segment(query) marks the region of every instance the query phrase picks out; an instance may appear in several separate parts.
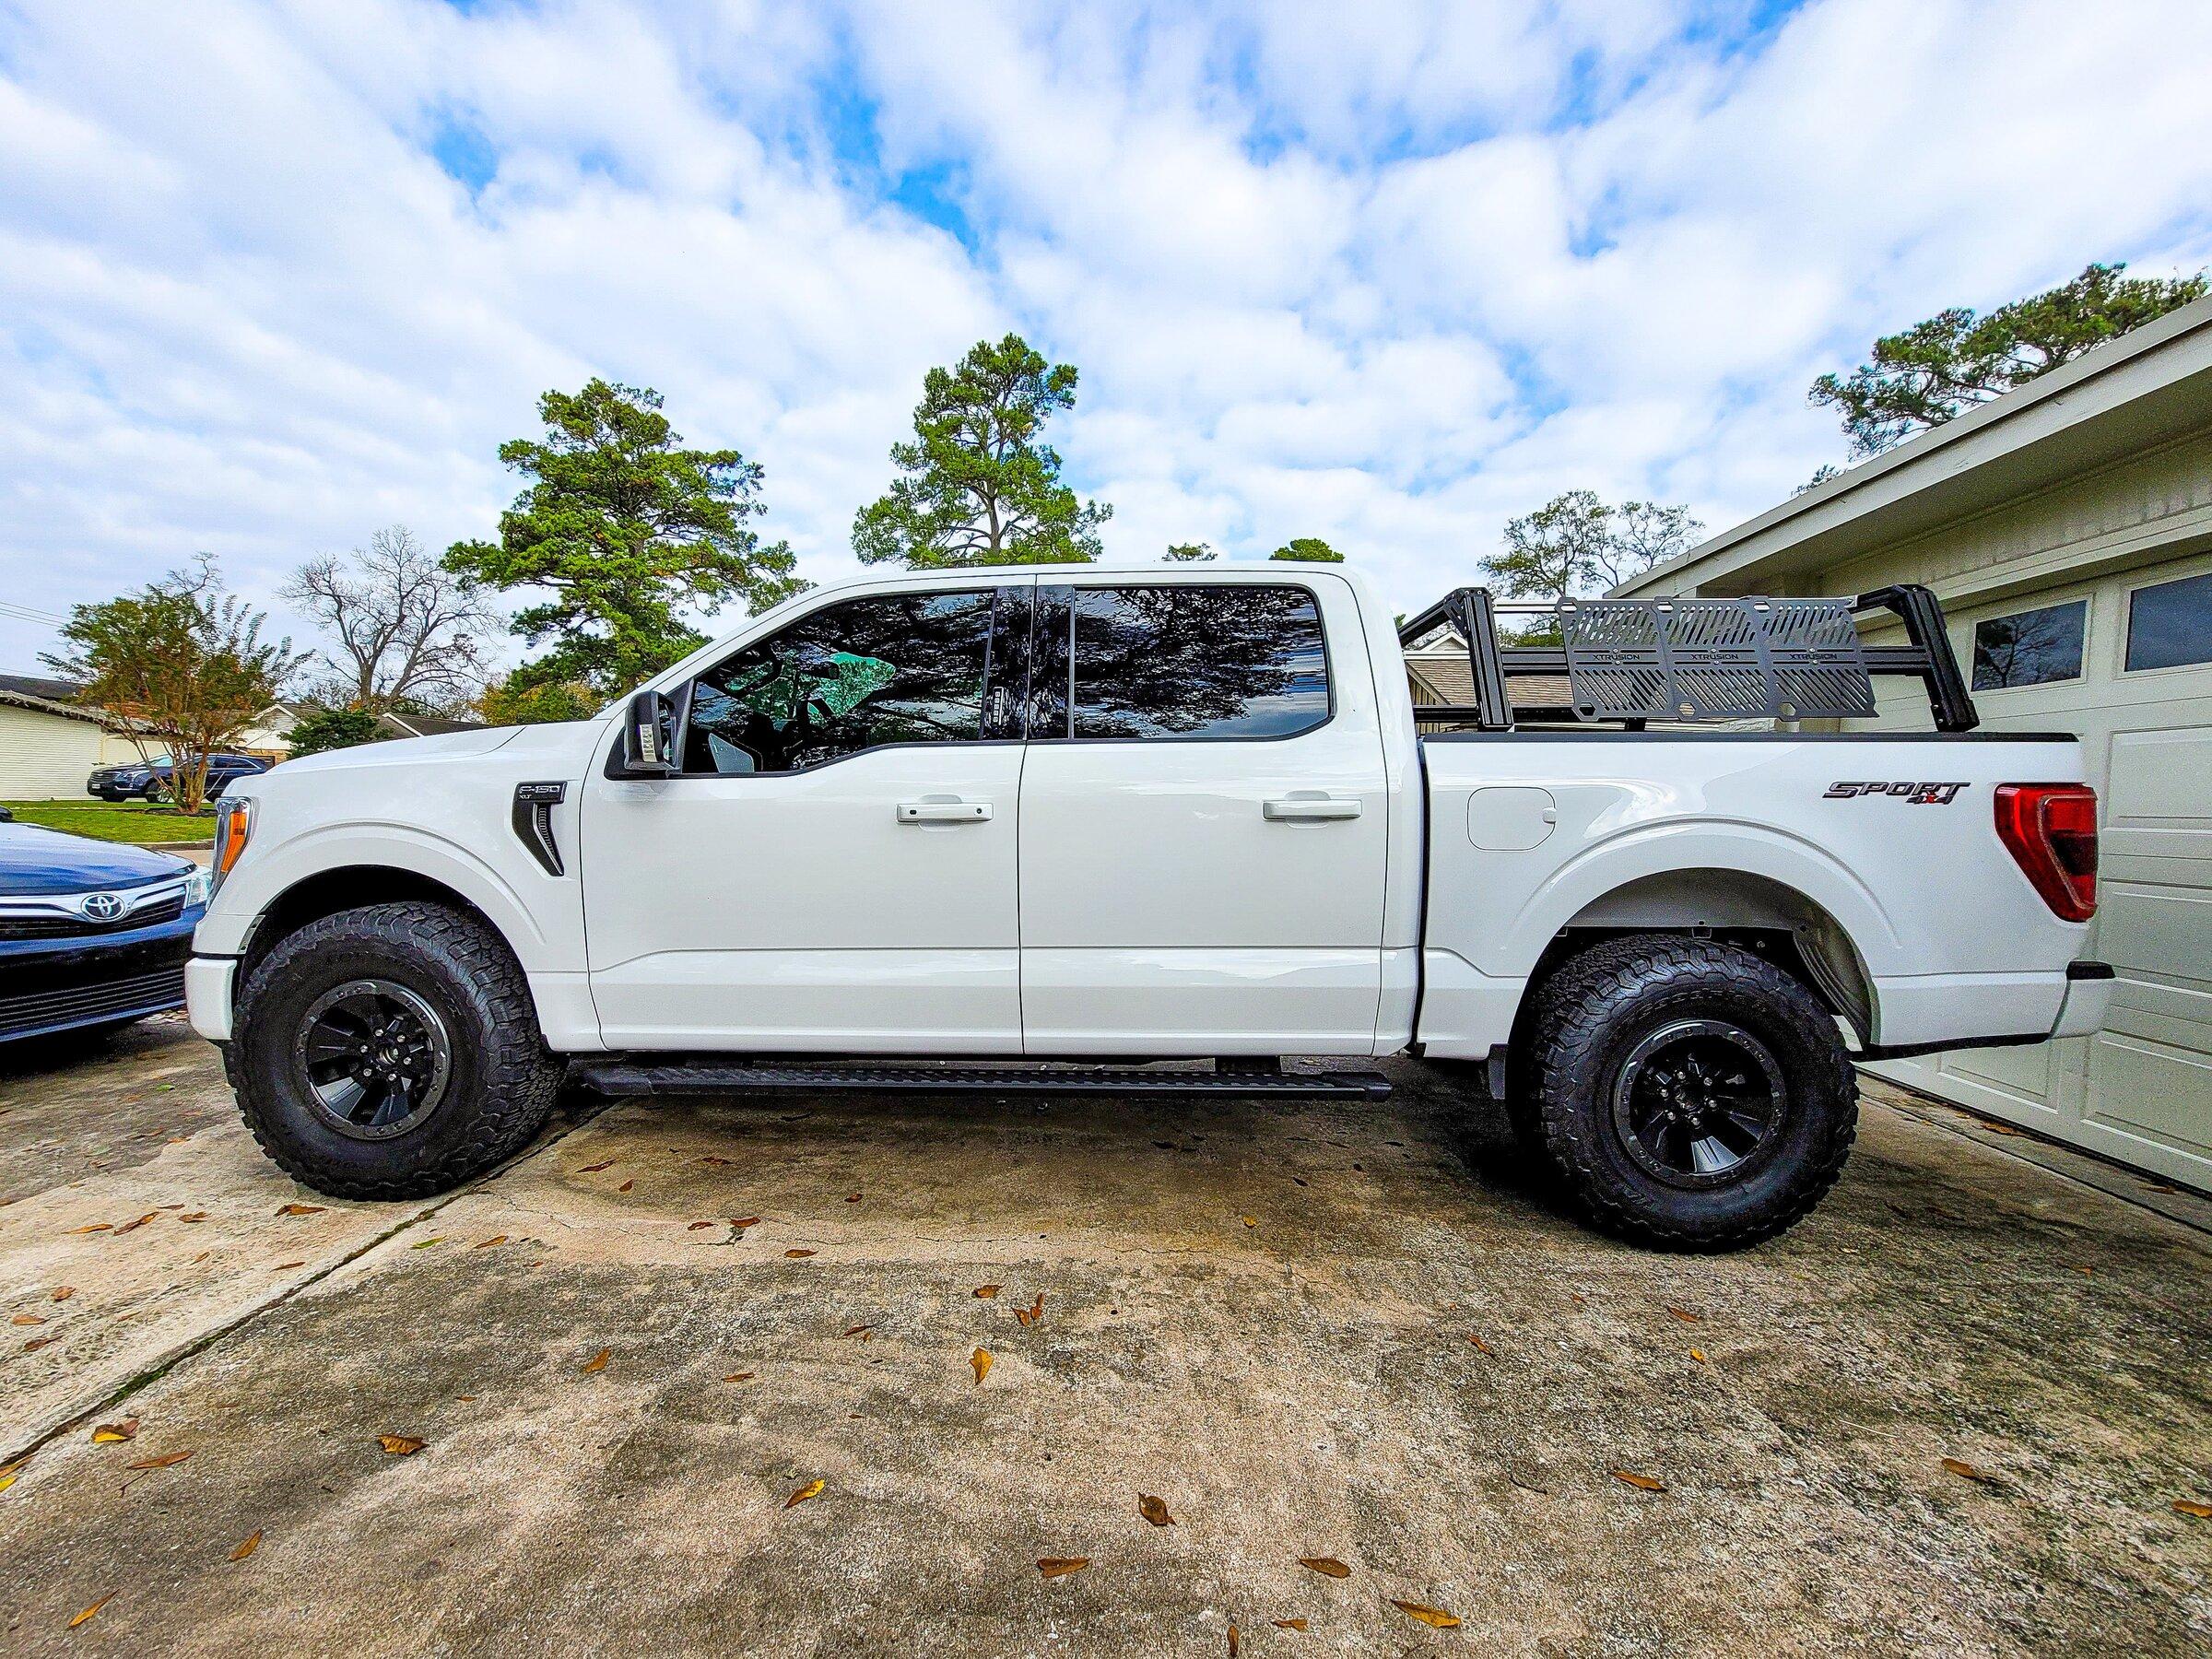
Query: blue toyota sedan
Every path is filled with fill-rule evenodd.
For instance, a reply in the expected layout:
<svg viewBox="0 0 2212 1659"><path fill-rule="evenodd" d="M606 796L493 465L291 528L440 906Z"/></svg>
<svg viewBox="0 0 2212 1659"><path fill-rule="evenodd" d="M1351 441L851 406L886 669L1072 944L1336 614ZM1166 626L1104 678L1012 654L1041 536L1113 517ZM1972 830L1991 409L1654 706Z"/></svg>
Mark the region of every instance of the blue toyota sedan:
<svg viewBox="0 0 2212 1659"><path fill-rule="evenodd" d="M174 855L12 822L0 822L0 1042L76 1029L116 1026L184 1006L183 968L207 897L207 872Z"/></svg>

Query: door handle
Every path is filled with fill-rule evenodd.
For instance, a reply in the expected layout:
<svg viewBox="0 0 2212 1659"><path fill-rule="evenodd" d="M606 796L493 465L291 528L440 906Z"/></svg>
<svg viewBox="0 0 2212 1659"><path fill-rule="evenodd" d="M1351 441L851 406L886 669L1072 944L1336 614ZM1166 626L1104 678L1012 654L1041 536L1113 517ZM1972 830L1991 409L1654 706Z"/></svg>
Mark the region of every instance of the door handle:
<svg viewBox="0 0 2212 1659"><path fill-rule="evenodd" d="M1265 801L1262 808L1266 820L1293 822L1351 819L1361 816L1364 805L1358 799L1338 799L1324 795L1300 795Z"/></svg>
<svg viewBox="0 0 2212 1659"><path fill-rule="evenodd" d="M899 803L895 810L897 820L902 824L955 824L988 821L993 818L993 805L987 802L969 802L952 798L937 797Z"/></svg>

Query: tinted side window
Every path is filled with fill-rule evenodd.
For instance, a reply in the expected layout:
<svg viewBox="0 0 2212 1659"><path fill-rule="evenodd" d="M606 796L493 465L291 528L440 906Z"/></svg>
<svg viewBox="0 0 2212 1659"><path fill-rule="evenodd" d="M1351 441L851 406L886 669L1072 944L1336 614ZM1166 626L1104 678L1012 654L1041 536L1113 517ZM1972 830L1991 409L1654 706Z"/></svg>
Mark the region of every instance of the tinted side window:
<svg viewBox="0 0 2212 1659"><path fill-rule="evenodd" d="M2124 668L2130 671L2171 667L2212 662L2212 573L2137 589L2131 596Z"/></svg>
<svg viewBox="0 0 2212 1659"><path fill-rule="evenodd" d="M2080 677L2087 610L2086 600L1983 619L1975 627L1972 686L1977 690L2022 687Z"/></svg>
<svg viewBox="0 0 2212 1659"><path fill-rule="evenodd" d="M1322 625L1313 595L1301 586L1206 584L1080 589L1074 594L1072 735L1080 738L1183 737L1262 738L1293 735L1325 723L1331 700Z"/></svg>
<svg viewBox="0 0 2212 1659"><path fill-rule="evenodd" d="M989 668L994 593L881 594L834 605L801 618L769 640L749 645L695 681L687 728L685 771L702 773L788 772L888 744L973 740L982 735Z"/></svg>

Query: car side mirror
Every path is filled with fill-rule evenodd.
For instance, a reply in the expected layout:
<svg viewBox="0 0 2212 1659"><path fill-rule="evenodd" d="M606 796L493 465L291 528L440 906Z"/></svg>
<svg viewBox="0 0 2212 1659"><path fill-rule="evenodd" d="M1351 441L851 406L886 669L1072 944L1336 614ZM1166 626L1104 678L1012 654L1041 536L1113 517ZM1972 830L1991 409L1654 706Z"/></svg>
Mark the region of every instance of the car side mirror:
<svg viewBox="0 0 2212 1659"><path fill-rule="evenodd" d="M638 691L629 701L622 735L624 771L632 776L672 776L679 770L674 752L677 721L672 699L650 689Z"/></svg>

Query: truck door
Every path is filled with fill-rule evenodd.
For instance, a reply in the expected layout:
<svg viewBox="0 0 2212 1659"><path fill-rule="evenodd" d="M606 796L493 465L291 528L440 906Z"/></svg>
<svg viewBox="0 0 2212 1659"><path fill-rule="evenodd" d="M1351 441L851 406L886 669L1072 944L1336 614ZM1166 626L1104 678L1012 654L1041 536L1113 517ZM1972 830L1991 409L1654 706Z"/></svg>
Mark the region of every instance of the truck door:
<svg viewBox="0 0 2212 1659"><path fill-rule="evenodd" d="M822 605L700 674L691 686L679 777L636 782L594 775L583 788L583 889L591 988L605 1039L612 1048L1019 1053L1015 842L1021 763L1018 697L993 686L996 641L1027 639L1029 584L939 589L907 588Z"/></svg>
<svg viewBox="0 0 2212 1659"><path fill-rule="evenodd" d="M1356 600L1348 582L1327 573L1257 577L1219 571L1172 583L1104 578L1037 587L1020 820L1021 980L1025 1051L1030 1054L1368 1053L1373 1043L1381 982L1388 799L1376 694Z"/></svg>

